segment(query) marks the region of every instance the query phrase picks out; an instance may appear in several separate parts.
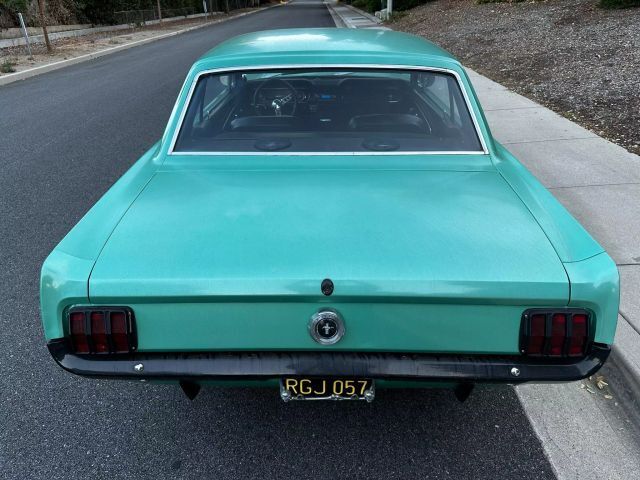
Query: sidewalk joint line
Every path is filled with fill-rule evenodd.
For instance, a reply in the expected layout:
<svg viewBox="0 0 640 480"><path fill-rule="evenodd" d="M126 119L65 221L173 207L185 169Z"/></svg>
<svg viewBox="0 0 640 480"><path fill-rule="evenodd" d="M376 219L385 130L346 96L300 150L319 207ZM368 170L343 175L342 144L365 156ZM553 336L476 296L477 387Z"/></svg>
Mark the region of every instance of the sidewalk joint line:
<svg viewBox="0 0 640 480"><path fill-rule="evenodd" d="M604 187L611 186L639 185L640 185L640 182L622 182L618 183L605 183L599 184L577 185L567 186L547 187L548 190L571 189L574 188Z"/></svg>
<svg viewBox="0 0 640 480"><path fill-rule="evenodd" d="M538 105L533 105L535 106L518 107L514 107L494 108L484 108L482 109L486 112L499 111L514 110L535 109L542 108Z"/></svg>
<svg viewBox="0 0 640 480"><path fill-rule="evenodd" d="M564 141L581 140L598 139L602 140L602 138L597 136L596 134L592 134L592 136L584 137L559 138L551 139L545 139L524 141L500 142L504 145L510 145L525 144L536 143L549 142Z"/></svg>
<svg viewBox="0 0 640 480"><path fill-rule="evenodd" d="M640 335L640 328L639 328L630 321L625 313L621 310L619 310L619 314L627 323L634 331Z"/></svg>

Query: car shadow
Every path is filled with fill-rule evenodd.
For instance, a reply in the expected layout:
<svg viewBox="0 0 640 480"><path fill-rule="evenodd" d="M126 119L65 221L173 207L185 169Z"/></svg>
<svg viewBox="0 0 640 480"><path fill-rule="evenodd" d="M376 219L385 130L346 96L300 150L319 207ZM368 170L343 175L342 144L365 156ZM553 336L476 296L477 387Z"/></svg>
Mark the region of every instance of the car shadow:
<svg viewBox="0 0 640 480"><path fill-rule="evenodd" d="M378 389L375 402L282 402L274 389L205 388L192 403L176 391L177 398L166 398L166 412L161 423L147 422L138 425L136 436L159 436L166 440L166 449L161 456L164 470L189 477L215 474L215 478L419 478L533 478L554 478L538 440L532 430L513 389L506 386L477 388L465 403L457 402L451 390L433 389Z"/></svg>

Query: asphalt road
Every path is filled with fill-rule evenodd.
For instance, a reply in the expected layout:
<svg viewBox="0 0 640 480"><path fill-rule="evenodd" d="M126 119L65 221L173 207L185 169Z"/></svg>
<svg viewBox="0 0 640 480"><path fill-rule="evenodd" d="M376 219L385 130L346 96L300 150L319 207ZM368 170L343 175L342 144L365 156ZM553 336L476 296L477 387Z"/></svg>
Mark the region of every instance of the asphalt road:
<svg viewBox="0 0 640 480"><path fill-rule="evenodd" d="M194 402L188 401L177 386L91 380L75 377L60 370L49 357L43 342L38 309L38 276L41 263L51 249L118 177L160 136L186 71L197 57L222 40L244 32L274 28L334 26L330 16L320 1L289 4L0 88L0 355L0 479L150 478L475 478L554 478L550 466L513 390L509 387L479 388L465 404L458 403L451 392L443 390L379 390L375 403L282 403L276 391L268 389L205 389Z"/></svg>

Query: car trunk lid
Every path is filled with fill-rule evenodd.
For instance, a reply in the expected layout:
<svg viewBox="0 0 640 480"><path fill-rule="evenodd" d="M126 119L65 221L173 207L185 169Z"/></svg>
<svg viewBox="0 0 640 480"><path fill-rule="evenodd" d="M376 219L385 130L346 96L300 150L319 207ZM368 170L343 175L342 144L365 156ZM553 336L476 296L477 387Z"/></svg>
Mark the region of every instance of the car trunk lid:
<svg viewBox="0 0 640 480"><path fill-rule="evenodd" d="M237 332L229 348L249 348L237 327L248 328L265 310L273 320L264 326L281 330L287 318L309 317L318 307L342 304L364 323L374 318L382 325L399 321L408 337L416 333L415 323L440 309L438 322L448 305L464 305L479 309L479 305L498 327L503 320L495 306L510 306L510 319L521 306L562 305L568 301L569 287L566 273L548 239L524 205L496 171L397 171L393 170L241 171L159 171L131 206L107 242L93 270L89 284L91 301L137 305L136 314L160 319L170 303L181 318L191 309L192 317L207 326L213 316L228 318L217 330ZM276 334L263 348L293 348L301 339L281 342ZM373 349L399 348L381 337L376 341L359 343ZM336 289L331 297L324 297L319 286L325 277L332 279ZM190 343L185 339L184 345L218 348L200 340ZM471 311L457 316L467 324L472 321ZM452 319L447 328L458 328Z"/></svg>

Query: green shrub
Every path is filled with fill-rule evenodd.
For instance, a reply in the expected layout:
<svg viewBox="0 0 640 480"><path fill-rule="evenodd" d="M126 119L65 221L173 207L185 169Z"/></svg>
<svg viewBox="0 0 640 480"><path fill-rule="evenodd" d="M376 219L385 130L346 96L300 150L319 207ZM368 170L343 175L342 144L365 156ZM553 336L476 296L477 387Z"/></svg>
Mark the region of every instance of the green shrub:
<svg viewBox="0 0 640 480"><path fill-rule="evenodd" d="M8 10L18 11L25 12L28 4L27 0L0 0L0 8L4 8Z"/></svg>
<svg viewBox="0 0 640 480"><path fill-rule="evenodd" d="M46 0L47 18L50 24L88 23L99 24L111 24L116 23L117 19L114 13L119 11L142 10L155 10L157 6L157 0ZM0 0L0 27L6 27L17 26L17 12L24 12L27 16L27 23L38 24L37 18L28 18L28 14L35 12L37 0ZM179 9L188 9L193 12L199 13L203 11L203 0L161 0L162 10L169 11ZM249 6L249 0L228 0L229 8L232 10ZM211 9L221 11L225 4L225 0L206 0Z"/></svg>
<svg viewBox="0 0 640 480"><path fill-rule="evenodd" d="M640 7L640 0L600 0L600 5L602 8L615 9L619 8Z"/></svg>
<svg viewBox="0 0 640 480"><path fill-rule="evenodd" d="M520 3L526 1L524 0L475 0L475 3L479 4L494 3Z"/></svg>
<svg viewBox="0 0 640 480"><path fill-rule="evenodd" d="M393 11L402 11L411 9L416 7L420 5L428 3L431 0L394 0L393 5Z"/></svg>
<svg viewBox="0 0 640 480"><path fill-rule="evenodd" d="M351 3L353 6L362 10L372 13L378 10L381 10L381 0L354 0Z"/></svg>
<svg viewBox="0 0 640 480"><path fill-rule="evenodd" d="M16 12L26 12L27 8L27 0L0 0L0 28L9 28L17 26L18 22Z"/></svg>
<svg viewBox="0 0 640 480"><path fill-rule="evenodd" d="M7 59L1 64L0 65L0 73L5 73L3 74L12 73L16 72L15 68L14 68L16 64L12 62L8 59Z"/></svg>
<svg viewBox="0 0 640 480"><path fill-rule="evenodd" d="M353 6L372 13L386 8L387 3L386 0L353 0L351 3ZM404 11L429 2L430 0L393 0L393 11Z"/></svg>

